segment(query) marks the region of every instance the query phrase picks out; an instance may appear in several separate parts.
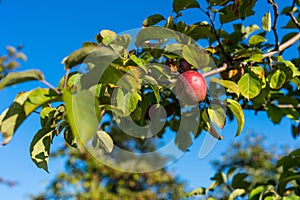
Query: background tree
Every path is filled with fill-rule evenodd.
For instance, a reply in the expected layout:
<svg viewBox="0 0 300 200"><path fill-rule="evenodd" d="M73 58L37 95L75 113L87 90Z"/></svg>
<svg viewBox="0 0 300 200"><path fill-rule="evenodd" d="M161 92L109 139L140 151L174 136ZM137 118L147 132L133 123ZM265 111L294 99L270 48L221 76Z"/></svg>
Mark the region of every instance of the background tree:
<svg viewBox="0 0 300 200"><path fill-rule="evenodd" d="M212 163L216 173L211 179L214 182L207 188L204 187L198 188L187 195L189 196L202 195L203 197L213 199L286 199L297 199L300 197L299 182L299 161L300 155L298 150L288 153L286 148L280 154L280 150L273 145L265 146L263 137L261 135L251 134L238 141L233 142L232 147L229 151L224 152L221 159L213 161ZM286 154L288 156L281 156Z"/></svg>
<svg viewBox="0 0 300 200"><path fill-rule="evenodd" d="M180 199L184 197L185 193L184 191L185 183L181 181L171 173L162 168L154 172L136 173L128 173L117 170L103 164L96 159L87 152L79 152L76 150L70 149L66 146L53 153L53 157L62 157L66 160L65 167L65 171L58 174L51 182L46 191L40 194L31 198L37 200L50 199L87 199L96 200L100 199L107 200L130 200L141 199L150 200L155 199L159 200L166 199ZM151 161L142 161L138 164L146 169L147 169ZM153 144L147 142L147 146L143 145L143 148L148 150L152 149ZM120 134L120 130L114 129L113 134ZM123 165L132 165L131 161L129 160ZM133 148L139 148L137 143ZM129 139L123 138L123 141Z"/></svg>

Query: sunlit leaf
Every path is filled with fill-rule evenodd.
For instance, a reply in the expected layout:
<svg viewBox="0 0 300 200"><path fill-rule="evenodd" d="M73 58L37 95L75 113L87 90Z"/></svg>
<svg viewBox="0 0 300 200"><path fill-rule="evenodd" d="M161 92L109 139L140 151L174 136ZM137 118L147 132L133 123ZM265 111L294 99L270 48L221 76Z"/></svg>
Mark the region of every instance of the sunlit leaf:
<svg viewBox="0 0 300 200"><path fill-rule="evenodd" d="M286 76L284 72L280 70L276 70L272 75L270 81L270 87L273 89L280 89L282 87L286 80Z"/></svg>
<svg viewBox="0 0 300 200"><path fill-rule="evenodd" d="M53 130L42 129L38 131L34 137L30 145L30 153L32 161L37 165L37 167L41 168L48 172L48 163L50 156L50 148L54 135L55 135Z"/></svg>
<svg viewBox="0 0 300 200"><path fill-rule="evenodd" d="M244 189L236 189L232 192L231 193L229 196L229 200L233 200L237 197L242 195L246 193L246 190Z"/></svg>
<svg viewBox="0 0 300 200"><path fill-rule="evenodd" d="M109 134L108 134L104 131L97 131L96 136L97 134L98 142L98 146L104 149L106 152L111 153L113 149L114 146L113 141Z"/></svg>
<svg viewBox="0 0 300 200"><path fill-rule="evenodd" d="M212 82L218 83L219 84L228 89L227 92L231 93L235 93L238 97L240 95L240 91L239 87L235 82L228 80L221 80L214 77L213 77L209 80Z"/></svg>
<svg viewBox="0 0 300 200"><path fill-rule="evenodd" d="M44 77L42 73L38 70L27 70L29 71L16 72L12 72L10 73L1 80L0 85L0 90L6 87L20 83L21 83L29 81L38 80L44 80Z"/></svg>
<svg viewBox="0 0 300 200"><path fill-rule="evenodd" d="M248 40L249 45L256 45L266 41L266 39L262 36L258 35L254 35L250 37L249 42Z"/></svg>
<svg viewBox="0 0 300 200"><path fill-rule="evenodd" d="M158 14L153 14L155 15L152 15L148 17L144 20L142 24L144 26L142 27L147 27L152 26L163 20L165 20L165 19L162 15Z"/></svg>
<svg viewBox="0 0 300 200"><path fill-rule="evenodd" d="M49 89L38 88L28 92L20 93L14 100L13 104L10 106L2 120L1 127L1 133L3 134L4 140L2 144L6 144L11 140L17 129L26 118L34 111L38 108L48 103L56 100L59 99L59 95L51 90Z"/></svg>
<svg viewBox="0 0 300 200"><path fill-rule="evenodd" d="M243 110L241 106L237 101L229 99L227 99L227 106L232 112L235 116L238 124L237 133L236 131L236 136L240 135L240 134L243 129L245 122L244 114Z"/></svg>
<svg viewBox="0 0 300 200"><path fill-rule="evenodd" d="M213 123L215 123L219 128L223 129L226 121L226 115L224 110L225 109L220 106L216 104L212 104L208 109L207 108L208 114Z"/></svg>
<svg viewBox="0 0 300 200"><path fill-rule="evenodd" d="M260 93L262 86L258 78L254 76L249 74L250 73L245 73L240 80L239 79L238 85L240 89L241 93L245 98L250 99L254 98L255 97Z"/></svg>
<svg viewBox="0 0 300 200"><path fill-rule="evenodd" d="M95 98L92 92L84 90L72 95L69 91L65 90L63 93L63 101L65 102L68 121L70 125L72 132L75 136L78 141L81 145L85 145L92 137L97 131L100 119L100 111L99 107L98 102Z"/></svg>
<svg viewBox="0 0 300 200"><path fill-rule="evenodd" d="M269 10L262 18L262 26L263 30L270 32L271 28L271 14Z"/></svg>

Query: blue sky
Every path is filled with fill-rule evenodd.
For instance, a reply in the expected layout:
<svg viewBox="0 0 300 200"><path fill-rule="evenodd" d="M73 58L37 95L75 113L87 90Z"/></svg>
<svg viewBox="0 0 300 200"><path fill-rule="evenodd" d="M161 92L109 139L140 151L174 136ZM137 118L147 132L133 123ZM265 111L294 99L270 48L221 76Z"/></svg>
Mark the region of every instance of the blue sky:
<svg viewBox="0 0 300 200"><path fill-rule="evenodd" d="M82 42L93 40L95 34L104 28L119 32L141 27L143 19L151 14L160 13L167 17L172 13L172 1L168 0L120 1L102 1L96 0L74 1L67 0L63 1L49 0L38 1L30 0L25 1L17 0L2 0L0 7L0 17L1 23L0 36L0 54L4 53L6 45L24 45L24 51L28 57L28 61L22 65L22 70L29 69L41 69L49 82L55 85L64 74L63 66L60 61L74 50L80 48ZM39 128L39 119L37 115L32 115L18 130L13 141L4 147L0 147L0 177L18 182L17 186L11 189L0 184L1 199L9 200L26 199L27 194L41 192L47 183L64 166L62 161L50 160L49 166L50 174L46 173L42 170L37 168L31 161L29 153L29 146L34 134ZM219 158L221 153L227 150L231 141L236 140L235 136L236 122L228 124L222 133L224 140L217 143L209 155L203 159L198 158L199 150L205 135L199 137L191 148L191 152L187 153L173 165L170 168L175 174L188 181L191 188L202 186L208 186L210 178L213 174L209 160ZM286 119L279 125L273 125L267 118L266 113L260 113L256 116L251 112L246 112L246 122L245 131L241 134L246 134L247 130L253 130L262 134L266 134L268 143L285 144L295 147L299 141L291 138L290 122ZM44 85L34 82L19 85L0 91L0 111L4 110L14 98L18 91L25 91L35 87ZM207 20L199 13L192 11L185 18L188 22L190 19ZM271 7L259 7L259 12L265 13ZM62 139L55 139L56 145L62 144ZM260 19L256 19L258 24L260 23Z"/></svg>

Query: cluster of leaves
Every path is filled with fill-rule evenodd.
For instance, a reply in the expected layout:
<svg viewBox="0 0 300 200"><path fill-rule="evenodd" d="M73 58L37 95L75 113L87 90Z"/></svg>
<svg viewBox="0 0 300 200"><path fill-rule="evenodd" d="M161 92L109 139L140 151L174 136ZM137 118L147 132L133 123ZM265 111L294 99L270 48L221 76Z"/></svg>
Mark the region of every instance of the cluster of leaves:
<svg viewBox="0 0 300 200"><path fill-rule="evenodd" d="M262 30L253 36L254 32L260 30L259 26L255 24L246 27L240 23L234 21L245 20L254 14L254 7L257 1L249 1L207 0L205 10L196 0L173 0L173 10L176 16L171 16L166 19L160 14L149 16L143 23L144 28L138 34L134 42L138 49L131 49L132 38L128 34L120 35L108 30L104 30L97 34L94 42L87 42L63 60L67 74L62 78L57 87L52 86L44 80L42 73L36 70L11 73L0 82L0 89L18 83L33 80L39 80L51 88L36 88L30 91L20 93L13 102L11 106L0 115L0 130L4 138L3 144L7 144L11 140L17 129L26 118L33 112L40 112L41 128L34 136L30 148L31 157L38 167L48 170L47 165L50 155L50 148L54 137L62 133L67 143L73 147L82 146L95 137L93 145L102 147L108 152L113 151L113 143L117 144L118 139L111 139L112 135L110 131L117 123L130 117L135 124L142 126L153 123L160 123L159 109L163 106L166 111L166 122L155 137L161 137L169 130L177 132L175 140L178 147L183 151L188 148L192 140L191 133L195 138L204 130L218 139L222 139L215 129L224 127L227 116L231 121L235 115L238 122L237 135L241 134L244 124L244 118L243 109L262 110L267 111L269 118L276 124L285 116L298 123L299 117L299 99L300 73L297 66L299 59L286 60L281 56L276 55L295 43L300 34L293 31L282 37L282 44L278 45L278 35L276 29L277 14L272 21L270 12L262 16ZM203 72L205 77L221 72L222 78L211 78L208 85L210 93L204 102L189 109L183 109L175 95L172 91L179 73L171 70L164 64L166 60L180 60L185 59L194 69ZM210 23L204 22L197 22L189 25L179 20L183 15L184 10L194 8L208 17ZM110 128L99 127L103 115L108 115L114 123L109 124ZM272 26L276 41L270 44L265 37L271 29ZM234 31L230 33L222 29L222 25L232 23ZM196 46L196 41L206 41L208 45L204 50ZM296 2L290 8L289 13L292 17L297 11L296 6L300 2ZM222 101L218 98L225 94L220 92L220 86L225 87L227 100ZM150 118L149 109L154 104L155 117ZM299 126L293 128L295 138L299 133ZM277 3L270 1L275 11L278 11ZM297 24L297 18L291 18L291 23ZM166 23L162 26L153 26L162 21ZM155 132L156 125L150 127L150 132ZM147 137L141 133L136 133L142 139ZM218 18L220 22L220 29L216 28ZM79 65L83 68L81 72L75 67ZM293 30L296 26L288 26L284 27ZM176 44L171 43L168 39L175 40ZM214 70L214 62L219 68ZM184 124L179 123L184 118L189 120L184 120ZM286 15L286 7L282 13ZM180 126L184 127L183 132Z"/></svg>
<svg viewBox="0 0 300 200"><path fill-rule="evenodd" d="M217 172L211 179L213 182L210 186L206 188L205 187L197 188L186 196L196 196L200 195L209 199L248 199L252 200L261 199L292 199L299 199L300 195L300 181L299 161L300 155L300 149L295 150L282 157L278 156L278 149L274 148L273 151L265 149L273 149L263 144L264 140L261 136L254 135L250 135L240 142L235 142L230 150L223 153L222 159L212 163Z"/></svg>
<svg viewBox="0 0 300 200"><path fill-rule="evenodd" d="M28 60L25 54L21 52L22 46L18 46L17 48L10 46L6 46L7 54L3 55L0 56L0 80L4 77L10 72L14 70L20 66L19 60L24 61Z"/></svg>
<svg viewBox="0 0 300 200"><path fill-rule="evenodd" d="M111 199L120 200L126 200L143 199L147 200L158 199L179 199L184 197L184 183L179 180L172 174L163 169L158 170L154 172L144 173L128 173L117 170L104 165L96 160L87 152L81 153L75 150L64 147L54 153L53 157L63 156L67 160L65 164L65 171L58 174L51 182L45 192L31 197L31 198L36 200L51 199L87 199L96 200L100 199L107 200ZM150 163L142 163L146 166ZM130 164L129 160L126 164Z"/></svg>

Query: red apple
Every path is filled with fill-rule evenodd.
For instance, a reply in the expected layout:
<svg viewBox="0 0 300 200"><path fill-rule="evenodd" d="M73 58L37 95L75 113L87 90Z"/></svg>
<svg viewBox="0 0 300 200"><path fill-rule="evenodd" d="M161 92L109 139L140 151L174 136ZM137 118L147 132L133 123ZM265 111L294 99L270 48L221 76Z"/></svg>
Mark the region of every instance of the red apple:
<svg viewBox="0 0 300 200"><path fill-rule="evenodd" d="M203 76L199 73L196 71L190 70L181 74L178 78L176 84L176 94L180 101L186 105L194 105L205 100L206 96L207 88L206 82Z"/></svg>

